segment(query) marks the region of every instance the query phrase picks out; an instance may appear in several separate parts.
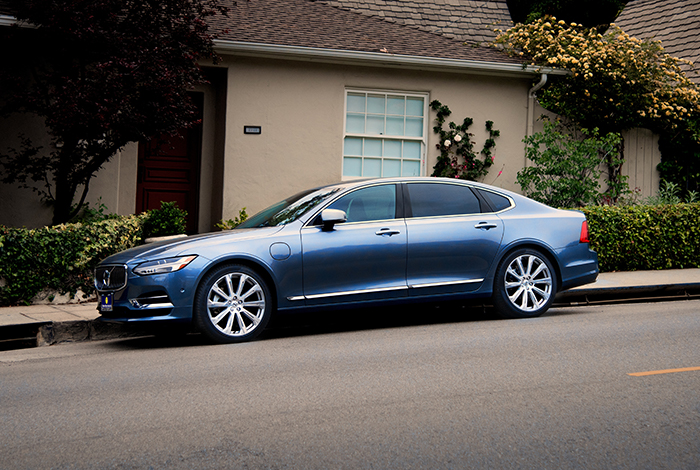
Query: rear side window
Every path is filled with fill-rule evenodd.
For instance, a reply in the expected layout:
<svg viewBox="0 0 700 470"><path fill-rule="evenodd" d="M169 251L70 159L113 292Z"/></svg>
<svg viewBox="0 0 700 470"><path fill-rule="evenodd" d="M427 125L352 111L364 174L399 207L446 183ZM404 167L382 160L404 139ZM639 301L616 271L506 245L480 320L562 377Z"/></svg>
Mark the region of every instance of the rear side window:
<svg viewBox="0 0 700 470"><path fill-rule="evenodd" d="M511 201L507 198L503 196L489 191L481 190L477 190L480 194L487 202L491 208L494 212L498 212L508 208L511 206Z"/></svg>
<svg viewBox="0 0 700 470"><path fill-rule="evenodd" d="M430 217L443 216L476 214L481 212L480 203L478 199L469 187L463 185L438 183L409 183L407 186L411 207L412 217Z"/></svg>

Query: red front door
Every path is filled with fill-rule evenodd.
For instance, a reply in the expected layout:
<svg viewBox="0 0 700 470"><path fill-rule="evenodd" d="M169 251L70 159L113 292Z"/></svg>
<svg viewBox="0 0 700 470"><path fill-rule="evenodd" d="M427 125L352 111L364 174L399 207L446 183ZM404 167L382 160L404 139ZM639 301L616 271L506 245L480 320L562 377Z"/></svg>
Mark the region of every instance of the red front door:
<svg viewBox="0 0 700 470"><path fill-rule="evenodd" d="M164 134L153 138L149 141L139 143L138 172L136 210L140 212L160 208L162 202L176 202L178 207L187 211L187 232L191 234L198 232L199 179L201 154L202 127L201 123L187 129L182 129L175 137ZM203 105L203 93L193 93L191 97L201 113Z"/></svg>

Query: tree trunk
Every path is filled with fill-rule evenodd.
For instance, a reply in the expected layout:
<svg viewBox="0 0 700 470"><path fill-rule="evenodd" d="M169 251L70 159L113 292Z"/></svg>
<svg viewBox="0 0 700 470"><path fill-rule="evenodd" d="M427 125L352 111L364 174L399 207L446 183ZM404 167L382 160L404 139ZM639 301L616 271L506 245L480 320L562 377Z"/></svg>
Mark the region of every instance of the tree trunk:
<svg viewBox="0 0 700 470"><path fill-rule="evenodd" d="M624 137L622 137L619 144L618 151L616 155L612 153L608 156L608 188L607 193L612 203L617 203L623 191L624 181L623 183L622 169L624 162L624 150L625 146Z"/></svg>
<svg viewBox="0 0 700 470"><path fill-rule="evenodd" d="M57 175L55 181L55 191L52 226L67 223L71 217L71 209L72 203L75 193L75 186L65 177L61 177L64 175Z"/></svg>

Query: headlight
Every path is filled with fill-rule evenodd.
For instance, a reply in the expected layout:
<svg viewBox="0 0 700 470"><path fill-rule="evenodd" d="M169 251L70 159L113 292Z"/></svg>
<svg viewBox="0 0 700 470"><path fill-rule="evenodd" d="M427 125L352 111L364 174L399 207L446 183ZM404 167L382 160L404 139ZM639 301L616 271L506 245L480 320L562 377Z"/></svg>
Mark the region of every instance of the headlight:
<svg viewBox="0 0 700 470"><path fill-rule="evenodd" d="M189 255L187 256L169 258L146 262L138 265L133 269L133 273L143 276L149 275L170 273L175 272L184 268L198 256L194 255Z"/></svg>

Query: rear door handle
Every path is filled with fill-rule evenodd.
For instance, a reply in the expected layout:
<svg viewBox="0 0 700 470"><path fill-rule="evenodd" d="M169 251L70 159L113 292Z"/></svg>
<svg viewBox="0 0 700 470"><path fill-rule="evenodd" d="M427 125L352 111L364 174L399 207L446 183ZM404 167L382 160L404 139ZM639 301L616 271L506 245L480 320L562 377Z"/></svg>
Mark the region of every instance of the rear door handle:
<svg viewBox="0 0 700 470"><path fill-rule="evenodd" d="M376 232L376 235L381 236L388 235L389 237L400 234L400 231L386 228L384 228Z"/></svg>
<svg viewBox="0 0 700 470"><path fill-rule="evenodd" d="M483 229L488 230L492 228L497 228L497 224L484 222L482 222L480 223L475 225L475 228L479 229Z"/></svg>

